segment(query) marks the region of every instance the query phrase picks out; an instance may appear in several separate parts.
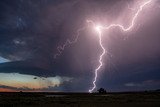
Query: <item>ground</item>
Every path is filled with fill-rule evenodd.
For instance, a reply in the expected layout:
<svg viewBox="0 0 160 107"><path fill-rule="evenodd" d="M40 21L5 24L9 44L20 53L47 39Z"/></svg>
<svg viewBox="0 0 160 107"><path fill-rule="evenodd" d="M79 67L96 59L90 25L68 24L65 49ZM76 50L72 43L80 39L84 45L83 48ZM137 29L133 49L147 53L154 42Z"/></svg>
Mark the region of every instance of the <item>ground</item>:
<svg viewBox="0 0 160 107"><path fill-rule="evenodd" d="M22 92L18 92L16 93L0 93L0 107L160 107L160 92L138 92L112 93L100 94L96 93L92 94L86 93L51 93L47 92L47 93L38 92L32 93Z"/></svg>

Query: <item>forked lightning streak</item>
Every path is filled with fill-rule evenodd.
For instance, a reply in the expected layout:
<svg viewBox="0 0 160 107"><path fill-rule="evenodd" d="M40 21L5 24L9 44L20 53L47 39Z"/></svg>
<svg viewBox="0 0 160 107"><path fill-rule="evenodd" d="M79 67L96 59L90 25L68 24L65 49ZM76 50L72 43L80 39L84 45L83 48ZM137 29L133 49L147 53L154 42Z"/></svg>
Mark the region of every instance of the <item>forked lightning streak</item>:
<svg viewBox="0 0 160 107"><path fill-rule="evenodd" d="M104 55L105 55L106 51L102 43L102 30L111 30L109 29L117 27L119 28L123 31L125 32L129 31L134 27L135 23L136 20L141 12L145 6L149 5L153 0L148 0L144 2L139 8L133 17L131 23L128 27L124 28L126 27L120 24L112 24L108 26L103 26L97 25L96 27L96 24L91 20L87 20L87 22L92 23L94 25L95 29L98 33L99 40L99 44L101 47L103 51L99 58L99 65L95 70L95 74L93 82L93 87L90 89L89 90L90 93L92 93L96 87L96 83L98 75L98 71L100 70L103 65L103 64L102 60Z"/></svg>

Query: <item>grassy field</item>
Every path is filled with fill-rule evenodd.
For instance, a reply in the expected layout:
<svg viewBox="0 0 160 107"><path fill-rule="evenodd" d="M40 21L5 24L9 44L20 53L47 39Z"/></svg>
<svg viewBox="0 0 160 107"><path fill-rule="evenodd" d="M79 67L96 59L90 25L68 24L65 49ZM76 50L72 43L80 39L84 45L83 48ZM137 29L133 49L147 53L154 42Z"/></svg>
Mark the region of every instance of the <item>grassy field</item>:
<svg viewBox="0 0 160 107"><path fill-rule="evenodd" d="M93 93L95 94L83 93L30 93L22 92L18 92L16 93L0 93L0 107L160 107L160 93L158 92L142 92L124 93L115 93L99 94Z"/></svg>

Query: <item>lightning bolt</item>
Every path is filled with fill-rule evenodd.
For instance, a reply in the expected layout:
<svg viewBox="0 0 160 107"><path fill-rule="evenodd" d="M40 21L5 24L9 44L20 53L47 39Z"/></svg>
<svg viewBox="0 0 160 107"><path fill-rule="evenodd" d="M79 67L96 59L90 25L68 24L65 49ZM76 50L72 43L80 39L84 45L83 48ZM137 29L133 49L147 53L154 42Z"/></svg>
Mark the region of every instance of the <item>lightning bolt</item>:
<svg viewBox="0 0 160 107"><path fill-rule="evenodd" d="M100 25L96 26L96 24L91 20L87 20L88 23L92 23L94 25L95 29L98 33L99 40L99 44L103 51L101 55L99 57L99 64L97 68L95 70L95 76L93 82L93 87L90 89L89 90L90 93L92 93L96 87L96 83L98 75L98 73L103 65L103 64L102 60L104 55L105 55L106 51L102 43L102 30L108 30L112 28L118 27L119 28L123 31L125 32L129 31L134 27L136 20L141 12L144 8L146 6L150 4L153 0L148 0L144 2L139 8L133 17L131 23L128 27L126 27L120 24L112 24L108 26L98 26Z"/></svg>
<svg viewBox="0 0 160 107"><path fill-rule="evenodd" d="M97 24L93 22L95 21L89 20L87 20L87 23L91 23L95 29L97 31L99 40L99 44L102 50L102 52L99 57L99 63L98 67L93 71L95 71L94 74L95 74L93 82L92 81L93 87L90 89L89 90L90 94L91 93L95 90L96 86L96 82L97 80L98 74L103 65L103 61L102 61L105 54L108 53L104 47L102 43L102 31L105 30L109 30L113 28L117 28L116 27L121 29L124 32L130 31L134 26L137 18L138 18L139 15L147 5L151 4L152 1L155 1L153 0L145 0L140 6L134 15L129 26L127 27L124 26L120 24L116 24L114 23L107 26L95 25ZM72 39L67 39L65 43L64 44L57 47L57 52L54 56L55 59L62 54L62 50L63 52L67 46L73 44L77 42L80 35L80 32L86 29L88 27L84 27L82 28L77 30L76 34L75 39L71 40ZM130 8L128 4L129 9L132 10L136 10L131 8Z"/></svg>
<svg viewBox="0 0 160 107"><path fill-rule="evenodd" d="M89 90L90 94L96 87L96 82L98 74L99 69L103 66L102 60L104 55L105 55L106 51L102 43L102 37L101 26L97 26L95 29L97 30L99 38L99 43L103 51L101 55L100 54L99 62L100 64L99 65L95 70L95 75L93 83L93 86L91 90Z"/></svg>
<svg viewBox="0 0 160 107"><path fill-rule="evenodd" d="M69 39L68 38L64 44L57 47L57 51L59 51L54 55L54 59L55 59L63 53L61 52L65 50L65 46L66 47L69 45L71 45L77 42L80 35L80 32L86 29L86 27L83 27L77 30L75 38L73 40Z"/></svg>

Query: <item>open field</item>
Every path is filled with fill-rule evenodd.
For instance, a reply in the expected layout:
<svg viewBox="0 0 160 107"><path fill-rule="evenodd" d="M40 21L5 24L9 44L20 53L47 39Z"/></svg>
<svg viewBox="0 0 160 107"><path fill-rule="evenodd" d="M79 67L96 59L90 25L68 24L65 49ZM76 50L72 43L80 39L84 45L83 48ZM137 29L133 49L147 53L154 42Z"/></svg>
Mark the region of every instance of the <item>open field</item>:
<svg viewBox="0 0 160 107"><path fill-rule="evenodd" d="M20 92L16 92L18 93L0 93L0 107L160 107L160 92L143 92L117 93L98 94L94 93L95 94L83 93L44 93L40 92L34 93Z"/></svg>

